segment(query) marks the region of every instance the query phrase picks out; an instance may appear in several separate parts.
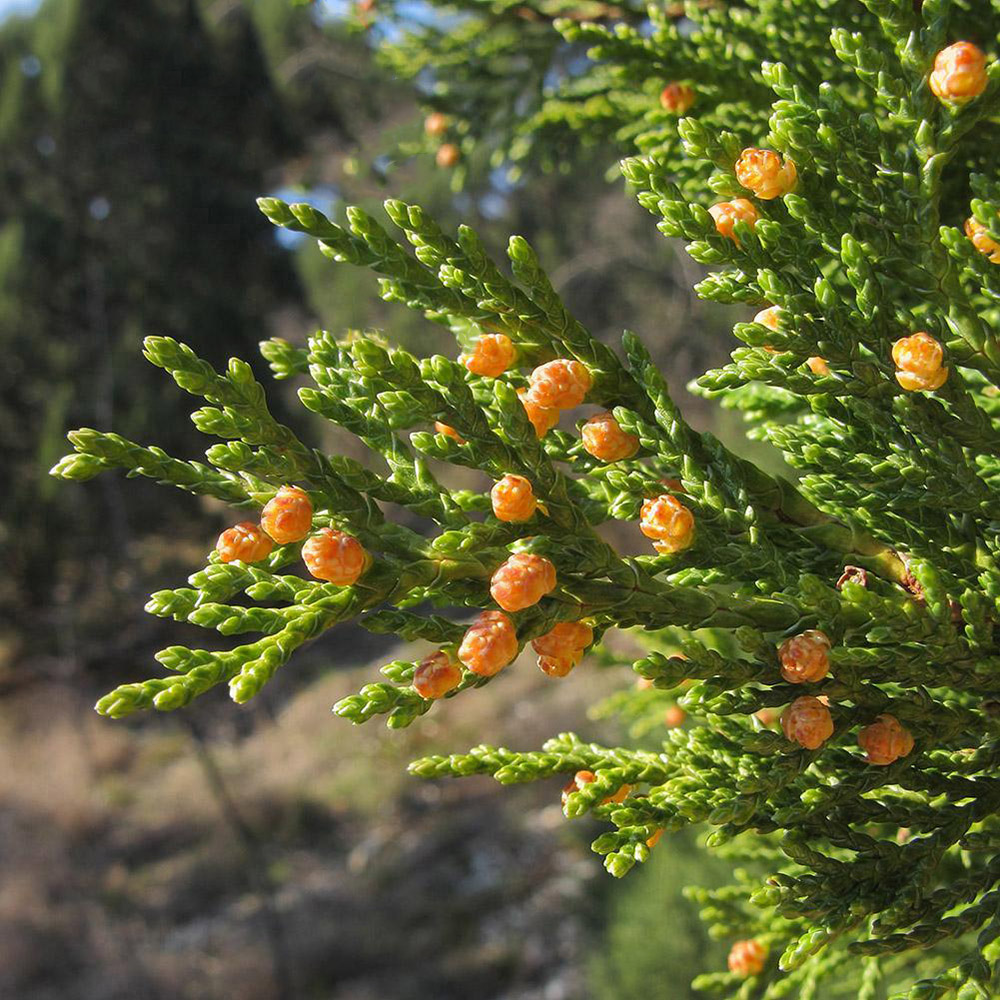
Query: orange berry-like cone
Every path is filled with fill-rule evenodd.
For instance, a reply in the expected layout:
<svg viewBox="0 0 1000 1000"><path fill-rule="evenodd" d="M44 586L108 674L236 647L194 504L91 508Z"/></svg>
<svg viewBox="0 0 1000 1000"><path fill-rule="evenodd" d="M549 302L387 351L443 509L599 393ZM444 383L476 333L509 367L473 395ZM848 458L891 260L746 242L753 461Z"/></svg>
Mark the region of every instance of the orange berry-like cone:
<svg viewBox="0 0 1000 1000"><path fill-rule="evenodd" d="M739 245L739 241L735 233L734 228L737 222L745 222L752 227L759 220L759 215L753 204L748 199L738 198L731 201L719 203L710 207L709 211L714 221L718 233Z"/></svg>
<svg viewBox="0 0 1000 1000"><path fill-rule="evenodd" d="M676 728L681 726L685 721L687 716L685 711L678 705L672 705L666 711L664 715L664 725L668 728Z"/></svg>
<svg viewBox="0 0 1000 1000"><path fill-rule="evenodd" d="M753 322L763 325L773 331L777 331L779 327L779 317L781 310L779 306L770 306L758 312L753 318Z"/></svg>
<svg viewBox="0 0 1000 1000"><path fill-rule="evenodd" d="M259 562L269 555L273 548L274 543L257 523L246 521L237 524L222 532L217 540L216 549L222 562L227 563L239 560L248 563Z"/></svg>
<svg viewBox="0 0 1000 1000"><path fill-rule="evenodd" d="M462 670L447 653L439 650L422 660L415 670L412 683L415 690L422 697L428 699L437 699L454 689L462 680Z"/></svg>
<svg viewBox="0 0 1000 1000"><path fill-rule="evenodd" d="M988 234L987 227L972 216L965 221L964 231L977 250L984 255L994 264L1000 264L1000 244Z"/></svg>
<svg viewBox="0 0 1000 1000"><path fill-rule="evenodd" d="M564 787L562 791L561 798L563 806L565 806L569 795L580 790L588 784L596 780L596 776L592 771L586 770L577 771L574 776Z"/></svg>
<svg viewBox="0 0 1000 1000"><path fill-rule="evenodd" d="M937 53L929 80L930 89L940 101L963 104L979 96L987 86L986 55L974 44L960 40Z"/></svg>
<svg viewBox="0 0 1000 1000"><path fill-rule="evenodd" d="M659 100L662 108L666 111L680 115L684 115L694 104L696 97L695 91L689 86L675 81L666 85L661 92Z"/></svg>
<svg viewBox="0 0 1000 1000"><path fill-rule="evenodd" d="M435 155L435 159L437 166L443 169L451 168L457 165L461 158L461 153L458 146L453 143L446 143L439 147Z"/></svg>
<svg viewBox="0 0 1000 1000"><path fill-rule="evenodd" d="M886 766L907 755L913 750L914 740L909 731L891 714L883 714L878 716L875 722L860 731L857 744L865 751L868 763L881 766Z"/></svg>
<svg viewBox="0 0 1000 1000"><path fill-rule="evenodd" d="M787 739L807 749L813 750L818 748L833 734L834 728L832 718L828 708L818 697L802 696L793 701L782 714L780 720L783 731Z"/></svg>
<svg viewBox="0 0 1000 1000"><path fill-rule="evenodd" d="M521 401L529 421L534 428L536 436L539 440L558 424L560 417L560 410L553 408L548 408L535 405L528 397L528 388L518 388L517 394Z"/></svg>
<svg viewBox="0 0 1000 1000"><path fill-rule="evenodd" d="M353 585L367 570L371 564L371 557L356 538L344 532L328 527L322 529L307 540L303 546L302 556L308 570L314 577L339 586Z"/></svg>
<svg viewBox="0 0 1000 1000"><path fill-rule="evenodd" d="M449 437L453 439L459 444L467 444L466 440L460 435L456 429L437 420L434 425L435 432Z"/></svg>
<svg viewBox="0 0 1000 1000"><path fill-rule="evenodd" d="M510 338L503 334L484 334L476 343L472 352L460 355L458 361L474 374L485 377L498 377L512 366L516 358L516 349Z"/></svg>
<svg viewBox="0 0 1000 1000"><path fill-rule="evenodd" d="M490 593L498 605L506 611L515 612L537 604L540 599L556 587L556 573L554 565L546 558L530 553L518 553L509 557L494 573L491 579Z"/></svg>
<svg viewBox="0 0 1000 1000"><path fill-rule="evenodd" d="M775 151L753 148L743 150L735 165L736 178L742 186L750 190L761 199L768 200L787 194L797 186L797 172L794 162L789 159L783 160Z"/></svg>
<svg viewBox="0 0 1000 1000"><path fill-rule="evenodd" d="M312 526L313 506L305 491L296 486L283 486L265 506L261 516L261 526L274 541L280 544L286 544L299 541L307 536Z"/></svg>
<svg viewBox="0 0 1000 1000"><path fill-rule="evenodd" d="M469 670L481 676L493 676L515 659L518 652L518 643L514 624L508 616L499 611L489 610L481 612L469 627L464 636L458 652L458 658Z"/></svg>
<svg viewBox="0 0 1000 1000"><path fill-rule="evenodd" d="M826 634L819 630L808 630L786 640L778 649L782 677L791 684L813 683L823 679L829 671L829 655L831 644Z"/></svg>
<svg viewBox="0 0 1000 1000"><path fill-rule="evenodd" d="M539 655L558 656L563 655L574 650L583 650L593 642L593 629L583 622L558 622L550 631L532 641L532 647Z"/></svg>
<svg viewBox="0 0 1000 1000"><path fill-rule="evenodd" d="M584 448L590 455L604 462L612 463L631 457L637 452L640 444L638 437L624 431L611 413L606 411L591 418L584 424L581 432Z"/></svg>
<svg viewBox="0 0 1000 1000"><path fill-rule="evenodd" d="M572 408L582 403L593 384L593 378L585 365L573 359L556 359L534 369L529 379L529 388L525 399L533 405L548 409L564 410Z"/></svg>
<svg viewBox="0 0 1000 1000"><path fill-rule="evenodd" d="M948 369L943 366L943 350L940 343L933 337L924 331L920 331L910 336L897 340L892 347L892 358L897 367L896 380L905 391L930 391L941 387L948 377Z"/></svg>
<svg viewBox="0 0 1000 1000"><path fill-rule="evenodd" d="M766 946L753 939L734 942L728 957L728 967L731 972L743 978L758 975L763 971L768 952Z"/></svg>
<svg viewBox="0 0 1000 1000"><path fill-rule="evenodd" d="M433 112L425 118L424 125L425 132L428 136L435 137L440 137L447 131L448 125L448 119L446 115L440 112Z"/></svg>
<svg viewBox="0 0 1000 1000"><path fill-rule="evenodd" d="M593 631L591 627L582 622L562 622L556 624L549 632L532 641L532 647L539 656L538 667L549 676L560 677L566 676L582 658L585 650L593 641Z"/></svg>
<svg viewBox="0 0 1000 1000"><path fill-rule="evenodd" d="M674 497L666 494L646 500L641 508L640 531L654 542L654 547L660 552L669 554L681 551L692 544L694 536L694 516L688 508Z"/></svg>
<svg viewBox="0 0 1000 1000"><path fill-rule="evenodd" d="M562 657L542 656L537 657L537 664L540 670L548 676L558 678L568 676L579 662L583 654L583 650L576 650Z"/></svg>
<svg viewBox="0 0 1000 1000"><path fill-rule="evenodd" d="M494 515L501 521L512 523L529 521L534 515L538 505L531 483L524 477L508 473L491 488L491 502Z"/></svg>
<svg viewBox="0 0 1000 1000"><path fill-rule="evenodd" d="M603 800L602 804L612 803L619 804L624 801L631 791L633 787L629 784L622 784L613 795L609 796Z"/></svg>

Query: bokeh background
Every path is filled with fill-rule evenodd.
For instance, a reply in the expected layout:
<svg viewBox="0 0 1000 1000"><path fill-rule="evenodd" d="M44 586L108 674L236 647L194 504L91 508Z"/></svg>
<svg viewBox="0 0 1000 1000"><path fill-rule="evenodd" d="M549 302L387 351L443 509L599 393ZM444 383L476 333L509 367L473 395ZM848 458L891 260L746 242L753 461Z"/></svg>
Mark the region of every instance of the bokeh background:
<svg viewBox="0 0 1000 1000"><path fill-rule="evenodd" d="M725 417L684 392L685 382L725 356L733 315L692 298L698 270L606 172L614 152L589 146L560 175L527 177L514 188L474 162L463 191L427 155L403 159L393 151L422 132L418 95L379 68L377 11L338 3L294 8L288 0L27 0L0 5L0 551L0 997L21 1000L308 1000L502 1000L684 1000L691 975L724 959L681 894L684 884L717 882L723 873L683 838L663 839L650 863L617 884L587 847L596 827L562 819L558 782L503 790L488 779L426 784L404 775L410 757L489 741L528 749L565 728L610 741L622 736L614 721L588 716L588 706L632 677L585 667L559 685L530 669L510 670L481 697L445 703L405 733L353 728L329 710L392 655L391 640L343 627L312 645L250 705L238 708L217 692L181 713L111 722L92 713L104 689L157 672L151 652L202 633L142 614L148 592L177 584L196 568L231 515L214 503L111 475L77 486L48 478L68 428L93 425L197 459L207 445L188 420L192 401L140 356L143 335L174 335L216 364L241 355L268 381L256 344L274 334L300 343L314 329L378 328L420 353L454 352L437 327L380 300L371 274L331 264L309 243L276 232L254 207L261 193L309 201L336 215L349 202L374 210L389 195L424 204L447 226L469 221L498 255L513 231L531 240L570 307L593 332L612 343L626 326L646 338L695 424L731 437ZM294 404L294 386L274 385L274 408L308 440L334 448L346 445Z"/></svg>

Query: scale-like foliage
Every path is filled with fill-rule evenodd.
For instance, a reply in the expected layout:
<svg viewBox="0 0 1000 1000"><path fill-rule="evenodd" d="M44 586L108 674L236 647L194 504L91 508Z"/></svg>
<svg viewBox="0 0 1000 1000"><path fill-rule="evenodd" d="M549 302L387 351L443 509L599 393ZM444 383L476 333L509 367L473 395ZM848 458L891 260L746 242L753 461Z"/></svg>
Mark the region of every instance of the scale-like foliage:
<svg viewBox="0 0 1000 1000"><path fill-rule="evenodd" d="M474 146L494 141L503 159L523 142L552 157L573 131L635 145L623 174L666 236L686 238L690 255L711 269L698 294L754 308L730 364L702 376L699 390L745 413L753 435L773 441L800 475L796 482L768 474L686 423L637 335L625 333L620 353L596 341L565 307L524 239L509 241L509 271L491 259L468 227L449 237L417 207L389 200L385 210L413 252L359 208L340 226L307 205L260 202L271 222L313 236L330 259L379 272L383 296L452 329L465 356L418 358L371 335L318 333L304 350L276 340L261 346L277 378L303 377L303 406L348 431L384 460L380 470L311 448L269 415L262 388L242 361L220 374L173 339L148 339L146 356L205 404L193 414L197 428L217 438L206 463L181 461L105 432L78 430L55 475L81 481L115 466L255 511L292 483L307 493L313 537L282 542L251 564L213 555L186 587L152 595L148 612L255 640L222 652L171 646L157 656L170 675L115 689L97 707L114 718L141 708L176 709L223 682L239 704L251 699L300 646L346 619L441 651L422 663L398 661L334 710L356 724L383 714L391 727L405 727L445 698L482 686L533 640L545 672L563 677L609 628L630 630L648 649L631 667L641 678L600 707L627 720L633 745L605 748L562 733L534 752L485 746L412 764L420 777L487 773L505 784L566 775L566 816L591 813L608 824L593 846L614 876L645 860L663 832L710 823L709 844L752 865L730 888L696 893L716 934L736 940L728 971L706 974L696 984L717 997L816 997L823 981L847 997L990 997L1000 992L1000 784L999 499L1000 449L1000 178L997 174L1000 63L976 63L965 77L934 69L939 52L971 36L995 57L1000 8L958 3L869 0L867 4L763 1L743 7L706 4L673 11L468 3L458 23L409 33L392 58L439 73L438 106ZM538 405L572 410L581 400L612 414L578 432L539 427ZM621 556L598 529L610 520L638 523L657 544L655 555ZM679 120L659 106L659 89L672 79L694 87L693 115ZM447 488L445 465L468 466L508 491ZM592 55L552 84L552 65L585 43ZM422 517L426 532L387 521L384 502ZM326 544L348 553L331 571L315 554ZM609 668L621 663L614 643L595 650ZM492 612L493 633L467 620L478 610ZM302 556L315 579L288 571ZM515 78L514 55L533 67Z"/></svg>

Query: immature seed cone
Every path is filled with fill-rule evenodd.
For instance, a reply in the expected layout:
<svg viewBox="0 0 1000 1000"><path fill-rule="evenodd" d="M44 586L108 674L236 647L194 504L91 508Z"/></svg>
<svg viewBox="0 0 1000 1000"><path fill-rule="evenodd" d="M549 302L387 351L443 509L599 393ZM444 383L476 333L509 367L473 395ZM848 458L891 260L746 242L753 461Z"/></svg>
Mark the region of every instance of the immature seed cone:
<svg viewBox="0 0 1000 1000"><path fill-rule="evenodd" d="M639 448L639 438L624 431L609 410L590 418L584 425L581 432L584 448L592 456L602 461L610 463L619 461L633 456Z"/></svg>
<svg viewBox="0 0 1000 1000"><path fill-rule="evenodd" d="M524 477L508 473L492 487L491 498L493 513L501 521L513 523L528 521L533 517L538 505L531 483Z"/></svg>
<svg viewBox="0 0 1000 1000"><path fill-rule="evenodd" d="M624 801L631 791L633 787L629 784L622 784L613 795L609 796L603 800L602 804L613 803L619 804Z"/></svg>
<svg viewBox="0 0 1000 1000"><path fill-rule="evenodd" d="M437 433L443 434L453 439L459 444L463 444L468 443L461 436L456 429L439 421L435 421L434 428Z"/></svg>
<svg viewBox="0 0 1000 1000"><path fill-rule="evenodd" d="M437 166L443 169L453 168L460 161L461 155L459 148L455 143L445 143L439 147L436 153L435 158Z"/></svg>
<svg viewBox="0 0 1000 1000"><path fill-rule="evenodd" d="M227 563L239 560L248 563L259 562L269 555L273 548L274 543L257 523L247 521L238 523L222 532L217 540L216 549L222 562Z"/></svg>
<svg viewBox="0 0 1000 1000"><path fill-rule="evenodd" d="M734 942L728 957L728 967L731 972L744 978L757 975L763 971L768 952L766 946L754 939Z"/></svg>
<svg viewBox="0 0 1000 1000"><path fill-rule="evenodd" d="M779 317L781 310L779 306L770 306L758 312L753 318L753 322L763 325L773 331L777 331L779 327Z"/></svg>
<svg viewBox="0 0 1000 1000"><path fill-rule="evenodd" d="M755 207L748 199L738 198L731 201L722 202L710 207L709 212L715 222L716 228L720 235L730 239L739 246L739 241L734 231L735 224L740 221L745 222L752 227L758 222L759 215Z"/></svg>
<svg viewBox="0 0 1000 1000"><path fill-rule="evenodd" d="M261 526L272 539L279 544L286 544L299 541L307 536L312 526L313 506L306 492L298 487L285 485L281 487L272 499L264 506L261 517Z"/></svg>
<svg viewBox="0 0 1000 1000"><path fill-rule="evenodd" d="M640 529L644 535L653 540L654 547L660 552L667 554L678 552L690 546L693 542L695 525L694 517L690 510L674 497L665 494L645 501L641 509Z"/></svg>
<svg viewBox="0 0 1000 1000"><path fill-rule="evenodd" d="M339 586L353 585L371 566L371 557L356 538L344 532L328 527L322 529L307 540L302 549L302 556L308 571L315 577Z"/></svg>
<svg viewBox="0 0 1000 1000"><path fill-rule="evenodd" d="M557 623L550 631L532 641L532 647L539 655L559 656L575 650L583 650L593 642L593 629L583 621Z"/></svg>
<svg viewBox="0 0 1000 1000"><path fill-rule="evenodd" d="M503 334L485 334L477 341L472 353L460 355L458 361L474 374L486 377L498 377L510 368L516 357L516 349L510 338Z"/></svg>
<svg viewBox="0 0 1000 1000"><path fill-rule="evenodd" d="M1000 244L988 235L987 227L971 216L966 220L964 228L966 234L977 250L988 258L993 264L1000 264Z"/></svg>
<svg viewBox="0 0 1000 1000"><path fill-rule="evenodd" d="M571 673L582 657L582 650L577 650L570 654L562 657L542 656L537 657L537 664L540 670L549 677L562 678Z"/></svg>
<svg viewBox="0 0 1000 1000"><path fill-rule="evenodd" d="M793 190L797 184L797 172L794 162L789 159L782 160L779 154L771 150L748 148L743 150L735 165L735 171L738 182L763 200L770 200L788 193Z"/></svg>
<svg viewBox="0 0 1000 1000"><path fill-rule="evenodd" d="M948 369L943 366L943 350L939 342L929 334L922 330L910 336L897 340L892 349L892 358L897 367L896 380L905 391L928 391L938 389L948 378Z"/></svg>
<svg viewBox="0 0 1000 1000"><path fill-rule="evenodd" d="M777 306L771 306L759 311L753 318L753 322L764 326L773 331L779 330L781 308ZM774 355L779 353L778 349L765 343L762 347L767 353Z"/></svg>
<svg viewBox="0 0 1000 1000"><path fill-rule="evenodd" d="M577 772L569 782L562 788L561 800L564 807L570 795L580 790L588 784L596 780L596 776L592 771L586 770L582 770Z"/></svg>
<svg viewBox="0 0 1000 1000"><path fill-rule="evenodd" d="M779 648L779 657L782 677L790 683L814 683L824 678L829 670L829 655L831 644L827 635L823 631L810 629L788 639Z"/></svg>
<svg viewBox="0 0 1000 1000"><path fill-rule="evenodd" d="M518 388L517 394L521 401L529 421L535 429L536 437L540 439L558 424L560 417L560 410L553 408L547 408L535 405L528 397L526 388Z"/></svg>
<svg viewBox="0 0 1000 1000"><path fill-rule="evenodd" d="M676 728L681 726L685 721L687 716L685 711L678 705L672 705L666 711L664 715L664 725L668 728Z"/></svg>
<svg viewBox="0 0 1000 1000"><path fill-rule="evenodd" d="M783 731L787 739L811 750L819 748L833 733L834 729L831 715L826 705L818 698L810 696L802 696L793 701L782 714L780 720Z"/></svg>
<svg viewBox="0 0 1000 1000"><path fill-rule="evenodd" d="M593 631L591 627L582 622L562 622L556 624L549 632L532 641L532 647L538 655L538 667L549 676L560 677L566 676L581 660L585 650L593 641Z"/></svg>
<svg viewBox="0 0 1000 1000"><path fill-rule="evenodd" d="M518 652L518 644L514 624L508 616L496 610L487 610L480 613L465 633L458 652L458 658L469 670L481 676L493 676L515 659Z"/></svg>
<svg viewBox="0 0 1000 1000"><path fill-rule="evenodd" d="M433 112L425 118L424 125L425 132L428 136L435 137L440 137L447 131L448 125L448 119L446 115L440 112Z"/></svg>
<svg viewBox="0 0 1000 1000"><path fill-rule="evenodd" d="M582 403L593 382L593 378L585 365L578 361L570 359L556 359L534 369L529 378L529 388L525 399L533 405L547 409L563 410L572 408Z"/></svg>
<svg viewBox="0 0 1000 1000"><path fill-rule="evenodd" d="M963 104L980 95L987 85L986 56L976 45L960 40L937 53L929 80L930 89L940 100Z"/></svg>
<svg viewBox="0 0 1000 1000"><path fill-rule="evenodd" d="M687 85L674 81L665 86L660 95L660 103L662 108L667 111L679 115L684 115L694 104L696 97L694 89Z"/></svg>
<svg viewBox="0 0 1000 1000"><path fill-rule="evenodd" d="M858 744L865 752L868 763L883 766L891 764L898 759L906 756L913 750L914 740L909 731L891 714L883 714L878 716L875 722L861 730L858 737Z"/></svg>
<svg viewBox="0 0 1000 1000"><path fill-rule="evenodd" d="M490 593L498 605L506 611L515 612L534 605L556 587L556 573L554 565L546 558L530 553L516 553L508 558L494 573L491 579Z"/></svg>
<svg viewBox="0 0 1000 1000"><path fill-rule="evenodd" d="M412 684L417 693L423 698L432 699L440 698L453 689L461 682L462 670L445 651L439 650L422 660L414 672Z"/></svg>

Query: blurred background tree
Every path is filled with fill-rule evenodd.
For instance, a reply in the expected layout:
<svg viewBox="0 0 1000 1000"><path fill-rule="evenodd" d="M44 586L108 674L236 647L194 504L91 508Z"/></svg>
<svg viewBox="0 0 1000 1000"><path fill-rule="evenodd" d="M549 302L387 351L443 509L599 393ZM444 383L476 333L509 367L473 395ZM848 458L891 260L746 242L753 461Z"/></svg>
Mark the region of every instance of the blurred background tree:
<svg viewBox="0 0 1000 1000"><path fill-rule="evenodd" d="M0 994L29 1000L126 998L454 997L627 1000L646 982L646 996L672 998L686 974L662 978L706 944L682 907L673 921L648 922L674 903L681 881L712 880L684 856L656 863L619 897L593 890L587 828L558 833L558 787L499 796L489 782L445 790L409 783L400 762L490 730L490 739L529 743L561 720L570 729L606 682L599 676L556 694L528 678L502 686L486 717L449 713L402 740L372 733L345 758L328 706L357 683L366 647L352 641L319 647L251 710L238 714L203 705L184 717L110 727L87 712L107 673L140 676L162 622L135 614L151 588L195 565L218 510L137 482L124 489L109 476L88 497L47 477L67 426L94 425L198 457L188 400L140 358L139 343L148 334L176 335L218 365L231 355L254 358L257 341L275 333L300 342L314 327L384 326L425 354L449 344L436 327L378 300L370 274L330 267L309 241L280 240L253 203L259 194L289 190L331 212L347 200L374 209L387 194L422 203L443 220L473 222L494 253L517 231L535 245L569 305L596 333L615 338L627 322L655 344L676 390L725 351L727 319L690 295L697 267L662 241L642 210L603 175L615 149L559 146L559 169L514 183L485 160L466 163L461 191L429 155L405 156L424 131L416 92L376 67L364 9L294 6L287 0L44 0L33 13L0 22L0 439L0 543L8 568L0 582L0 744L12 764L0 780L3 878L0 882ZM642 951L622 947L638 934Z"/></svg>
<svg viewBox="0 0 1000 1000"><path fill-rule="evenodd" d="M73 564L90 552L89 537L110 533L116 551L125 554L132 532L149 530L150 495L129 499L112 486L95 506L49 489L43 471L57 449L58 430L68 419L105 426L114 418L131 434L144 430L166 443L185 439L187 428L180 402L150 379L136 351L142 337L152 331L193 333L218 362L234 351L251 351L274 307L302 296L289 265L251 205L280 159L303 148L303 134L285 112L250 20L229 3L218 32L211 33L193 1L145 0L124 5L108 0L49 0L32 20L11 23L0 40L3 105L0 110L2 219L0 344L8 361L3 374L3 443L9 488L4 499L4 532L13 570L2 597L27 627L26 615L48 613L53 584L69 586L75 600ZM114 559L96 589L117 586Z"/></svg>

